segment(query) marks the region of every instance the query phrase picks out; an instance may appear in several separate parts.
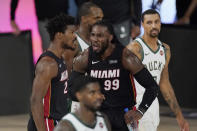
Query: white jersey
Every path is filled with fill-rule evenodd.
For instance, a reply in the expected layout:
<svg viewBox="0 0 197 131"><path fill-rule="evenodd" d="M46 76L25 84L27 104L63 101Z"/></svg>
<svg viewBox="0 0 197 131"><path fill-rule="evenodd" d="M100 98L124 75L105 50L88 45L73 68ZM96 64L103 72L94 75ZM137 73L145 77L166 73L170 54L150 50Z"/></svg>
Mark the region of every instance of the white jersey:
<svg viewBox="0 0 197 131"><path fill-rule="evenodd" d="M62 118L62 120L66 120L70 122L72 124L76 131L108 131L108 128L107 127L104 119L100 112L96 112L97 116L96 117L96 121L95 125L91 127L84 123L80 120L79 119L75 114L71 113L68 114Z"/></svg>
<svg viewBox="0 0 197 131"><path fill-rule="evenodd" d="M89 45L76 33L78 43L79 43L81 50L82 51L83 51L89 47Z"/></svg>
<svg viewBox="0 0 197 131"><path fill-rule="evenodd" d="M162 44L160 40L158 40L158 49L155 51L152 50L145 42L142 38L137 38L135 41L139 43L143 50L142 62L144 65L148 70L151 74L157 83L158 85L160 81L160 77L166 62L166 59L165 48ZM159 106L158 99L156 98L150 107L144 115L144 119L152 119L152 120L155 126L158 126L159 124ZM145 91L145 88L143 87L135 80L135 84L137 93L137 99L136 97L137 107L138 107L142 100L143 95ZM145 118L146 116L150 118ZM151 114L148 114L149 113ZM143 118L142 119L143 121Z"/></svg>
<svg viewBox="0 0 197 131"><path fill-rule="evenodd" d="M77 40L81 49L81 51L83 51L89 47L89 46L76 32ZM80 102L72 101L71 108L71 112L75 112L78 108L79 109L80 104L78 103Z"/></svg>

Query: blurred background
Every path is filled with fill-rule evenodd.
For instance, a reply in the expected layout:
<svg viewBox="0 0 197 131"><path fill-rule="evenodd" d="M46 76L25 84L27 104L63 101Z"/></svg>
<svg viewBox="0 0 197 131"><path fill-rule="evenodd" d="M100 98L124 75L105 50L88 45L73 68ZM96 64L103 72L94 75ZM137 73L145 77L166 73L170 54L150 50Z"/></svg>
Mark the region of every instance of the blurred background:
<svg viewBox="0 0 197 131"><path fill-rule="evenodd" d="M43 52L42 41L39 31L38 24L38 18L36 15L35 0L19 0L16 8L14 20L20 30L19 34L14 33L11 21L11 0L0 0L0 76L0 100L1 106L0 111L0 115L4 119L12 118L9 115L23 114L21 118L23 122L27 120L29 109L29 97L30 95L33 77L33 73L34 65L40 54ZM187 12L191 4L192 0L142 0L141 2L142 12L149 8L153 8L159 11L161 15L162 27L160 37L161 41L169 44L171 48L172 58L169 67L170 78L180 106L185 109L183 114L190 119L197 119L197 94L196 96L197 88L196 84L197 64L196 58L197 44L197 25L196 18L197 10L195 5L194 9L188 19ZM67 0L67 13L76 17L78 5L84 0ZM160 112L164 116L173 116L171 112L166 110ZM161 105L165 107L167 105L160 94L159 98ZM141 27L141 34L143 33L143 29ZM16 119L20 119L20 117Z"/></svg>

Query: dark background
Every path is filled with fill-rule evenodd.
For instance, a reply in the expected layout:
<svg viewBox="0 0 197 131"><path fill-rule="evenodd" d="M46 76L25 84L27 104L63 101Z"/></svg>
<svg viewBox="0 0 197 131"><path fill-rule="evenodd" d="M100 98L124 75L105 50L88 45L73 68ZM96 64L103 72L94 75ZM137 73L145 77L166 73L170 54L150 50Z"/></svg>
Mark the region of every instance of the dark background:
<svg viewBox="0 0 197 131"><path fill-rule="evenodd" d="M29 31L25 31L21 33L21 35L17 37L11 34L0 34L0 46L1 44L0 51L0 115L25 113L29 112L29 99L31 88L32 83L33 63L32 51L31 32Z"/></svg>
<svg viewBox="0 0 197 131"><path fill-rule="evenodd" d="M176 95L179 103L181 107L192 108L197 108L197 101L196 103L197 97L197 88L196 84L197 80L196 73L197 75L197 58L196 60L197 52L197 28L193 27L183 26L178 27L173 25L162 25L162 27L160 35L160 40L170 45L171 51L171 60L169 66L169 73L171 82ZM166 103L160 94L159 98L160 102L160 104L165 105L166 105Z"/></svg>

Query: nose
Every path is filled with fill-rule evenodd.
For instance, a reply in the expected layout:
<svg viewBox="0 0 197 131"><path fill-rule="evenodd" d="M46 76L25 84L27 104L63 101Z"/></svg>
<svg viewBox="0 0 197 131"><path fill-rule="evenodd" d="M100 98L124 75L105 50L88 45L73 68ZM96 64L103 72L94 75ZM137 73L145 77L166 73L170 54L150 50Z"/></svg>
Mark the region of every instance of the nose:
<svg viewBox="0 0 197 131"><path fill-rule="evenodd" d="M153 21L152 27L155 28L156 28L158 24L154 22Z"/></svg>
<svg viewBox="0 0 197 131"><path fill-rule="evenodd" d="M76 38L77 37L75 32L74 34L73 32L73 37Z"/></svg>
<svg viewBox="0 0 197 131"><path fill-rule="evenodd" d="M90 40L93 42L97 42L98 41L98 37L95 35L91 35Z"/></svg>
<svg viewBox="0 0 197 131"><path fill-rule="evenodd" d="M103 101L105 98L105 96L101 93L97 93L96 98Z"/></svg>

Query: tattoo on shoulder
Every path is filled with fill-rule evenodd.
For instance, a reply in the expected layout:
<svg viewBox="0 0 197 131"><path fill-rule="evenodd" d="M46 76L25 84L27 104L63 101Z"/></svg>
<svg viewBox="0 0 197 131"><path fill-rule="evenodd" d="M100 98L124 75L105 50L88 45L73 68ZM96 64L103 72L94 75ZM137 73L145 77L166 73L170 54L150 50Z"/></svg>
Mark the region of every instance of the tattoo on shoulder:
<svg viewBox="0 0 197 131"><path fill-rule="evenodd" d="M139 43L136 43L135 46L135 48L133 48L133 51L137 57L141 60L142 60L144 54L143 53L143 49Z"/></svg>

